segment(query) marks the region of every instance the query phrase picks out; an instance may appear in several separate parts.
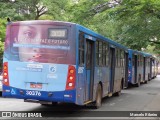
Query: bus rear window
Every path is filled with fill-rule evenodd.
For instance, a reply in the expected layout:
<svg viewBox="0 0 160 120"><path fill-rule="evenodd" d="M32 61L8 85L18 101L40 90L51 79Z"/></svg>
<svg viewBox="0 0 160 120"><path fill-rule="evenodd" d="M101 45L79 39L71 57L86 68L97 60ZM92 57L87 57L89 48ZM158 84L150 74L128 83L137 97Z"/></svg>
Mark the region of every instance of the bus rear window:
<svg viewBox="0 0 160 120"><path fill-rule="evenodd" d="M12 57L9 58L14 60L16 57L16 60L28 62L29 61L35 62L52 63L70 64L74 64L75 62L75 41L73 41L69 31L71 29L64 26L59 26L59 29L57 26L45 25L13 25L11 28L11 37L9 44L10 48L9 51ZM7 52L6 49L5 52Z"/></svg>

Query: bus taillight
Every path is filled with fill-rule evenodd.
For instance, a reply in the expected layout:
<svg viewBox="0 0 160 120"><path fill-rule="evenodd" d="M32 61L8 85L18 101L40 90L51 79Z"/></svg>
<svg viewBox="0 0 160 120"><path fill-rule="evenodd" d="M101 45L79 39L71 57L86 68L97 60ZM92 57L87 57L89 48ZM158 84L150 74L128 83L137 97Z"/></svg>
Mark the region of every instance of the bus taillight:
<svg viewBox="0 0 160 120"><path fill-rule="evenodd" d="M131 74L131 71L128 71L129 74Z"/></svg>
<svg viewBox="0 0 160 120"><path fill-rule="evenodd" d="M128 76L131 76L131 71L129 70L128 72Z"/></svg>
<svg viewBox="0 0 160 120"><path fill-rule="evenodd" d="M75 81L76 77L75 79L76 75L76 71L75 67L70 65L68 69L68 73L66 85L66 90L71 90L75 88Z"/></svg>
<svg viewBox="0 0 160 120"><path fill-rule="evenodd" d="M8 64L9 63L5 62L3 64L3 84L7 86L9 86L9 82L8 71Z"/></svg>

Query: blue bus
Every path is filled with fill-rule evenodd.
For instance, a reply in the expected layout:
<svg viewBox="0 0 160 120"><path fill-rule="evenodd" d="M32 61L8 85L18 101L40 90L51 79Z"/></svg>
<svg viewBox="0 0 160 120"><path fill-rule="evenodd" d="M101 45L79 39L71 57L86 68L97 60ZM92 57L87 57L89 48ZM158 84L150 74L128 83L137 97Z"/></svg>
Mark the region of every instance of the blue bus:
<svg viewBox="0 0 160 120"><path fill-rule="evenodd" d="M151 68L152 66L151 77L152 79L156 78L156 77L158 73L158 65L159 63L156 57L152 56L150 60L151 60Z"/></svg>
<svg viewBox="0 0 160 120"><path fill-rule="evenodd" d="M152 60L151 62L152 55L147 53L146 53L143 52L144 56L144 79L145 83L146 83L152 79L151 75L152 73L152 64L151 66Z"/></svg>
<svg viewBox="0 0 160 120"><path fill-rule="evenodd" d="M151 77L151 60L150 60L152 56L152 55L142 52L130 49L127 51L129 51L128 60L129 58L128 70L129 68L128 73L128 83L132 85L137 85L135 86L139 87L141 83L148 83L148 79L149 80L151 79L150 75Z"/></svg>
<svg viewBox="0 0 160 120"><path fill-rule="evenodd" d="M73 103L79 105L85 105L93 102L94 108L99 108L102 102L102 98L106 96L120 95L122 87L127 83L128 75L128 67L126 67L128 63L128 49L121 45L90 30L78 24L67 22L55 21L41 20L38 21L22 21L9 23L7 26L4 55L3 60L3 91L2 95L5 97L10 97L22 99L26 102L34 102L39 103L43 105L48 104L57 104L58 102Z"/></svg>

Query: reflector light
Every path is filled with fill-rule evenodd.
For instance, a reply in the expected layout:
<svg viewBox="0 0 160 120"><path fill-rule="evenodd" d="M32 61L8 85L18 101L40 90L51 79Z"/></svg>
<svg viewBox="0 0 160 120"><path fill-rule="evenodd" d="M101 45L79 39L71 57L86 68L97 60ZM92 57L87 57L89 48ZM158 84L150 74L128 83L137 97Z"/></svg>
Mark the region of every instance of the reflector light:
<svg viewBox="0 0 160 120"><path fill-rule="evenodd" d="M69 79L72 80L73 80L73 76L70 76Z"/></svg>
<svg viewBox="0 0 160 120"><path fill-rule="evenodd" d="M2 69L6 70L7 68L7 66L3 66L5 67Z"/></svg>
<svg viewBox="0 0 160 120"><path fill-rule="evenodd" d="M75 73L76 70L74 66L69 65L68 70L68 74L66 84L66 90L71 90L75 88L75 83L76 79L75 81L76 75L76 71Z"/></svg>
<svg viewBox="0 0 160 120"><path fill-rule="evenodd" d="M7 73L4 73L4 76L7 76Z"/></svg>
<svg viewBox="0 0 160 120"><path fill-rule="evenodd" d="M132 71L128 71L129 75L131 72Z"/></svg>
<svg viewBox="0 0 160 120"><path fill-rule="evenodd" d="M69 86L72 87L73 85L73 83L69 83Z"/></svg>
<svg viewBox="0 0 160 120"><path fill-rule="evenodd" d="M3 65L3 84L7 86L9 86L9 82L8 69L8 62L4 62Z"/></svg>
<svg viewBox="0 0 160 120"><path fill-rule="evenodd" d="M74 72L74 70L70 70L70 73L73 74Z"/></svg>
<svg viewBox="0 0 160 120"><path fill-rule="evenodd" d="M5 79L4 78L4 82L7 82L9 80Z"/></svg>

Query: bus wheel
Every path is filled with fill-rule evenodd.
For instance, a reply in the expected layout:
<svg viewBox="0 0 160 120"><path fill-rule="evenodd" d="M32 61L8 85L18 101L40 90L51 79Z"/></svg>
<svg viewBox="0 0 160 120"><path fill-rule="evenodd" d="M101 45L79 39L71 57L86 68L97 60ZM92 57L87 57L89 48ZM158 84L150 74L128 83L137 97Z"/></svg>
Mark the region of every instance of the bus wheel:
<svg viewBox="0 0 160 120"><path fill-rule="evenodd" d="M148 75L148 81L150 81L151 80L150 75L149 73Z"/></svg>
<svg viewBox="0 0 160 120"><path fill-rule="evenodd" d="M58 102L52 102L52 106L59 104L58 103Z"/></svg>
<svg viewBox="0 0 160 120"><path fill-rule="evenodd" d="M139 75L137 86L138 87L140 87L141 76Z"/></svg>
<svg viewBox="0 0 160 120"><path fill-rule="evenodd" d="M120 96L121 94L122 87L122 83L121 81L120 90L114 94L117 96Z"/></svg>
<svg viewBox="0 0 160 120"><path fill-rule="evenodd" d="M138 81L137 86L138 87L140 87L140 81Z"/></svg>
<svg viewBox="0 0 160 120"><path fill-rule="evenodd" d="M120 96L121 94L121 90L115 93L116 96Z"/></svg>
<svg viewBox="0 0 160 120"><path fill-rule="evenodd" d="M97 88L96 95L96 100L94 106L95 109L97 109L101 107L102 103L102 89L100 84L99 83Z"/></svg>
<svg viewBox="0 0 160 120"><path fill-rule="evenodd" d="M59 103L57 102L52 102L52 104L47 104L39 103L43 106L55 106Z"/></svg>
<svg viewBox="0 0 160 120"><path fill-rule="evenodd" d="M146 80L145 83L146 85L148 82L148 80Z"/></svg>

